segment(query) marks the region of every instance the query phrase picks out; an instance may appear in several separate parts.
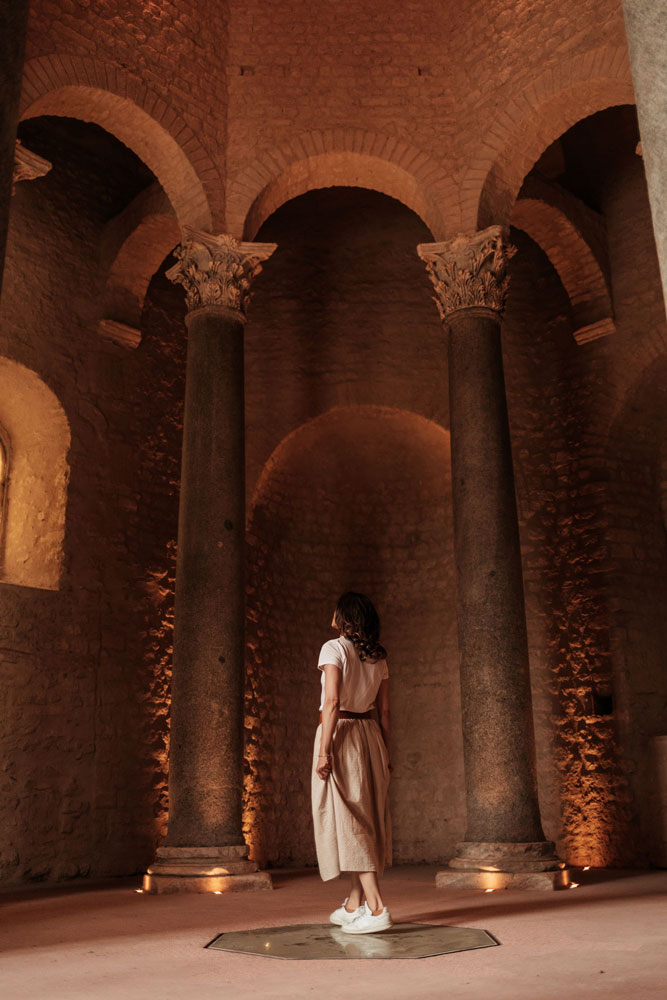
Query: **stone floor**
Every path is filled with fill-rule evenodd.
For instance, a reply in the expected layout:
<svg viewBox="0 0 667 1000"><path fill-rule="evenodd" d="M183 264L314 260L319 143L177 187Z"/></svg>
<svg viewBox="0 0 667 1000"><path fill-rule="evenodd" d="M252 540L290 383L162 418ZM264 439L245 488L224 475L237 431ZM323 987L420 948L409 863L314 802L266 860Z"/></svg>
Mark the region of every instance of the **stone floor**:
<svg viewBox="0 0 667 1000"><path fill-rule="evenodd" d="M433 867L407 867L390 871L384 892L395 920L484 928L499 941L501 946L418 960L288 961L221 952L203 947L222 931L263 926L321 922L343 896L342 885L322 883L314 872L276 872L274 892L232 895L151 896L135 892L140 879L22 890L0 894L0 991L4 1000L155 1000L238 1000L245 998L342 998L349 995L396 1000L446 997L450 1000L550 1000L554 998L665 1000L667 872L576 872L579 888L558 892L496 892L435 890Z"/></svg>

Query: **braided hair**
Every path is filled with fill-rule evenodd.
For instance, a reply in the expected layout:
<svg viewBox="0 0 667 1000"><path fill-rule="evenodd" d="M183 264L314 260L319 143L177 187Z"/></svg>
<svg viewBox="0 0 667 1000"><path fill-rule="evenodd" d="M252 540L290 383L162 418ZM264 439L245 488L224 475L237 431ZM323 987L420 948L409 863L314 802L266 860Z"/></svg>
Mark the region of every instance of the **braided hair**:
<svg viewBox="0 0 667 1000"><path fill-rule="evenodd" d="M339 598L334 616L335 625L339 629L343 636L353 643L361 660L380 660L386 657L386 651L379 641L380 626L379 617L373 604L369 598L363 594L349 591L345 593Z"/></svg>

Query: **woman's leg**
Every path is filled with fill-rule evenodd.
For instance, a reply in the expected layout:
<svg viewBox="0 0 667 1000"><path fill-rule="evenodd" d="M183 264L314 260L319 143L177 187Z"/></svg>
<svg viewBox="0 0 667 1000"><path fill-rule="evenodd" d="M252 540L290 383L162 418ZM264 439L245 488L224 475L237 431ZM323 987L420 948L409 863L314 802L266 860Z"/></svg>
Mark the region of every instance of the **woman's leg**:
<svg viewBox="0 0 667 1000"><path fill-rule="evenodd" d="M377 915L383 910L384 906L380 893L380 889L376 871L360 872L359 879L369 907L373 915Z"/></svg>
<svg viewBox="0 0 667 1000"><path fill-rule="evenodd" d="M361 906L363 895L363 890L360 878L358 873L354 872L350 873L351 881L351 886L348 901L346 906L347 912L352 912Z"/></svg>

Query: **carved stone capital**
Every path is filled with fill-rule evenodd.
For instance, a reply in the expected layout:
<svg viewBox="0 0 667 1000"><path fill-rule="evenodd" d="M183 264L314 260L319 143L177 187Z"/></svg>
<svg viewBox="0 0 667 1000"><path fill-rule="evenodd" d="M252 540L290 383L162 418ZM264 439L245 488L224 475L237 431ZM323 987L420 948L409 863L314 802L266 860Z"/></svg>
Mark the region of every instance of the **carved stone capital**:
<svg viewBox="0 0 667 1000"><path fill-rule="evenodd" d="M419 245L416 250L425 263L436 292L434 299L443 320L456 311L472 308L485 308L499 313L503 312L509 279L506 273L506 263L517 250L507 243L507 230L503 227L495 225L469 236L460 235L446 242Z"/></svg>
<svg viewBox="0 0 667 1000"><path fill-rule="evenodd" d="M30 151L17 138L15 146L15 156L13 168L13 180L12 193L14 193L16 183L26 180L31 180L43 176L51 170L52 165L49 161Z"/></svg>
<svg viewBox="0 0 667 1000"><path fill-rule="evenodd" d="M173 282L182 284L186 291L186 300L189 311L212 305L224 307L238 313L241 318L245 318L252 279L260 272L262 262L270 257L276 248L276 244L242 242L227 234L215 236L186 228L184 241L173 251L179 262L166 272L166 276Z"/></svg>

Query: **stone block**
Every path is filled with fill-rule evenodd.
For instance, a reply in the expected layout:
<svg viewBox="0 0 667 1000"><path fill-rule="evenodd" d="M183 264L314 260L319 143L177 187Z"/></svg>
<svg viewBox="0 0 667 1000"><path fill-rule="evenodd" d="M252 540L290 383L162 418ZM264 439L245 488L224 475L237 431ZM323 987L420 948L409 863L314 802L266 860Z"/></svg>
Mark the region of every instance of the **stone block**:
<svg viewBox="0 0 667 1000"><path fill-rule="evenodd" d="M437 889L472 889L484 891L506 889L535 890L550 890L567 888L570 882L569 869L558 869L554 871L533 872L465 871L448 868L440 871L436 874L435 884Z"/></svg>

